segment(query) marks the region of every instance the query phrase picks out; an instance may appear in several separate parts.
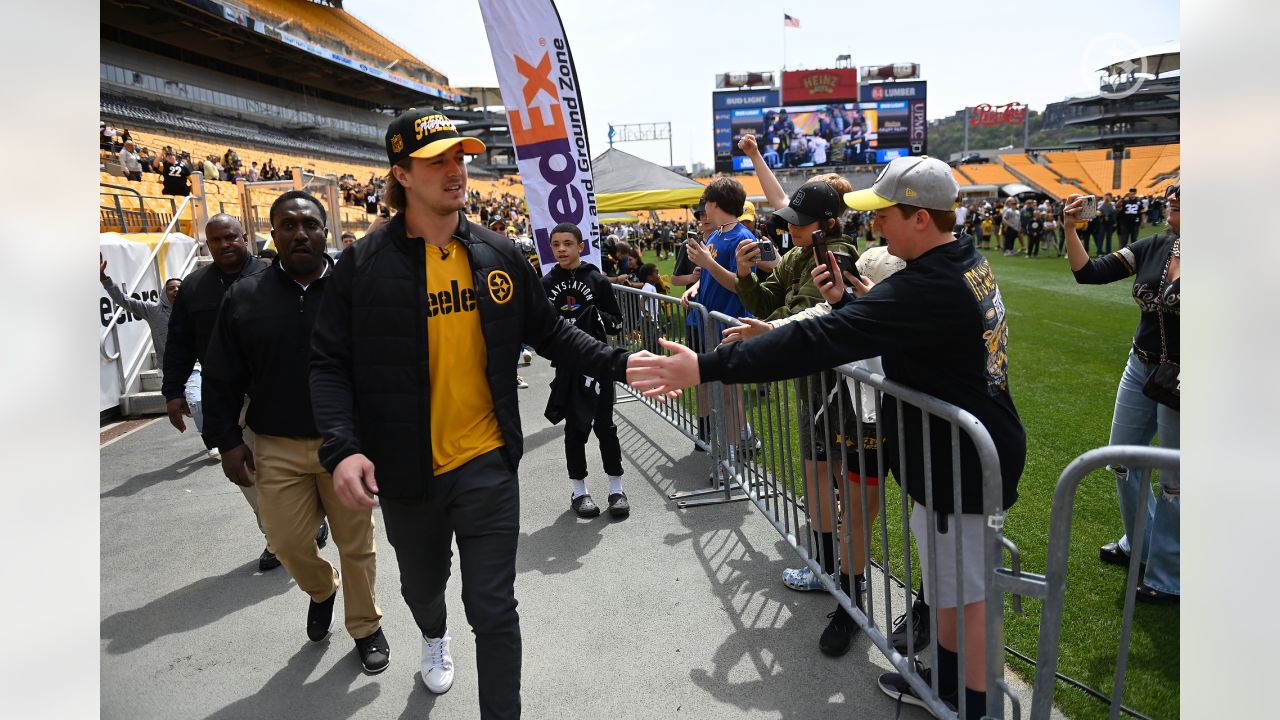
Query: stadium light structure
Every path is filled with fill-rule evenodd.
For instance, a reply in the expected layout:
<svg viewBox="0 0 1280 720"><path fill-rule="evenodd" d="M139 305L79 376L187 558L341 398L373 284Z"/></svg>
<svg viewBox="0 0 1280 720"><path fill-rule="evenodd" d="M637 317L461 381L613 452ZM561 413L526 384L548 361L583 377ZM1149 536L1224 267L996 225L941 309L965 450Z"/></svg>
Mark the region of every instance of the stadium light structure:
<svg viewBox="0 0 1280 720"><path fill-rule="evenodd" d="M618 125L610 124L609 142L610 148L617 142L635 142L664 140L668 142L669 158L668 167L673 166L672 134L670 122L624 124Z"/></svg>

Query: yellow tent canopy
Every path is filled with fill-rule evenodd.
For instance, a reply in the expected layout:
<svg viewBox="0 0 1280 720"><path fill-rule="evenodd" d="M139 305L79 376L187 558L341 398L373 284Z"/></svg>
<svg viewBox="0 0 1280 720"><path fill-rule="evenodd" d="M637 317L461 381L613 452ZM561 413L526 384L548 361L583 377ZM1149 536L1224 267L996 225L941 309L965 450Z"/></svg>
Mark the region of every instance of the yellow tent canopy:
<svg viewBox="0 0 1280 720"><path fill-rule="evenodd" d="M658 165L616 149L611 148L593 160L592 165L597 195L597 210L602 213L643 210L653 210L695 207L698 203L705 188L701 184Z"/></svg>

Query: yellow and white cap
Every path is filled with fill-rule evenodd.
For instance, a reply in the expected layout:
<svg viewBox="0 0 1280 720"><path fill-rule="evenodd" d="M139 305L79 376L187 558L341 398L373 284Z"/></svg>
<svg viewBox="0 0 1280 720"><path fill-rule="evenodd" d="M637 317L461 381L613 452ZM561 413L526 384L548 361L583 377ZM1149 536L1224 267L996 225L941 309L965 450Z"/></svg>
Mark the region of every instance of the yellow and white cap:
<svg viewBox="0 0 1280 720"><path fill-rule="evenodd" d="M861 211L876 210L899 204L909 205L929 209L948 211L955 208L958 198L959 186L949 165L938 159L926 156L899 157L886 165L871 188L847 193L843 196L845 204L852 209Z"/></svg>
<svg viewBox="0 0 1280 720"><path fill-rule="evenodd" d="M390 123L385 137L389 163L393 165L409 157L426 158L434 157L460 143L467 154L479 154L486 151L486 145L477 138L460 134L453 121L437 111L431 109L421 110L411 108L398 116Z"/></svg>

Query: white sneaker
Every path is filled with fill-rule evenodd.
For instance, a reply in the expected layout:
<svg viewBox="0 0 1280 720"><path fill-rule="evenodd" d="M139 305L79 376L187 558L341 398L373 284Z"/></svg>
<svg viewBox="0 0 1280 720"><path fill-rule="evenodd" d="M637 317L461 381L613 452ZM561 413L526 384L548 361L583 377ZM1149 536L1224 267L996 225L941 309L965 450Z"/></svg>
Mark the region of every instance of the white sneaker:
<svg viewBox="0 0 1280 720"><path fill-rule="evenodd" d="M520 389L529 389L529 384L521 376L517 375L516 380L517 387Z"/></svg>
<svg viewBox="0 0 1280 720"><path fill-rule="evenodd" d="M216 448L210 448L207 452L207 457L212 460L220 460L220 451Z"/></svg>
<svg viewBox="0 0 1280 720"><path fill-rule="evenodd" d="M531 365L533 356L530 350L526 349L523 349L520 355L519 366L527 366Z"/></svg>
<svg viewBox="0 0 1280 720"><path fill-rule="evenodd" d="M447 629L444 637L439 639L423 638L421 671L424 684L430 692L437 694L443 694L451 688L454 677L453 661L450 650L450 638Z"/></svg>

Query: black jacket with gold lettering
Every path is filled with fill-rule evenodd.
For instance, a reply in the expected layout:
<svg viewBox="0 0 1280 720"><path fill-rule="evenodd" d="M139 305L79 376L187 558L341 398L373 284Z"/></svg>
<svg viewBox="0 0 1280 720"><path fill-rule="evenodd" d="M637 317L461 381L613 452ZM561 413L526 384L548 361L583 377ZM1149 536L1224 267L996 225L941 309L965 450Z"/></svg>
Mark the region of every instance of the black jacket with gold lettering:
<svg viewBox="0 0 1280 720"><path fill-rule="evenodd" d="M429 378L428 342L449 342L449 338L428 338L429 299L426 289L425 240L407 237L402 214L345 250L334 270L312 338L311 391L316 424L324 439L319 460L330 472L347 456L361 452L373 462L381 496L400 498L429 497L433 474L430 401L431 383L449 382L449 377ZM585 375L624 381L627 352L598 342L559 317L545 296L537 273L509 239L471 223L460 213L456 237L468 251L487 354L486 374L508 459L517 466L523 452L523 438L517 401L516 365L522 342L559 365L580 367Z"/></svg>

